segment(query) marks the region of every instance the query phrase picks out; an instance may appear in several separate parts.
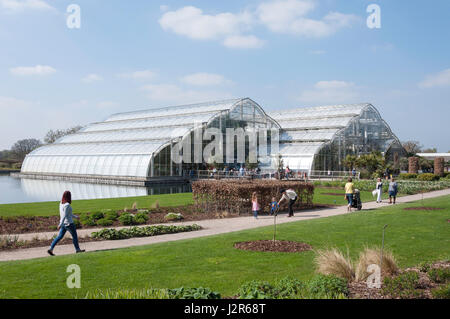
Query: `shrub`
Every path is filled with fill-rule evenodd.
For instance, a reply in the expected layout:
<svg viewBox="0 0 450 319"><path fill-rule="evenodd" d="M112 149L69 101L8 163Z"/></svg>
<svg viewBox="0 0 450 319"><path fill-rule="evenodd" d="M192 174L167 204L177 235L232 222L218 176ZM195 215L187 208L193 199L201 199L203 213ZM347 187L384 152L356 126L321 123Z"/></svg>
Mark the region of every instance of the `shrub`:
<svg viewBox="0 0 450 319"><path fill-rule="evenodd" d="M113 224L113 221L109 219L105 218L103 218L96 221L97 225L102 226L109 226Z"/></svg>
<svg viewBox="0 0 450 319"><path fill-rule="evenodd" d="M119 216L117 212L113 211L109 211L105 213L104 214L104 218L109 220L113 221L117 220L118 216Z"/></svg>
<svg viewBox="0 0 450 319"><path fill-rule="evenodd" d="M306 288L305 287L304 283L303 283L299 280L295 278L290 277L286 277L279 280L279 281L275 287L274 292L276 298L281 299L292 299L294 298L301 293L302 289Z"/></svg>
<svg viewBox="0 0 450 319"><path fill-rule="evenodd" d="M368 266L372 264L380 265L380 262L382 267L381 271L382 275L395 275L398 271L398 267L395 259L392 253L388 250L384 248L382 263L381 262L381 248L369 248L367 247L360 253L358 263L356 267L355 276L356 281L365 281L370 274L367 271Z"/></svg>
<svg viewBox="0 0 450 319"><path fill-rule="evenodd" d="M350 258L348 252L345 257L338 249L335 248L331 249L320 250L316 251L316 256L315 260L317 267L317 271L322 274L327 275L334 275L351 281L354 279L355 275L351 259Z"/></svg>
<svg viewBox="0 0 450 319"><path fill-rule="evenodd" d="M139 213L134 216L135 222L137 224L145 224L147 222L149 218L147 214L145 213Z"/></svg>
<svg viewBox="0 0 450 319"><path fill-rule="evenodd" d="M104 218L104 214L101 212L94 212L89 215L95 220L95 221L100 219Z"/></svg>
<svg viewBox="0 0 450 319"><path fill-rule="evenodd" d="M197 287L199 288L188 288L180 287L182 288L170 289L168 291L168 295L170 299L220 299L221 297L220 293L216 292L214 292L209 288Z"/></svg>
<svg viewBox="0 0 450 319"><path fill-rule="evenodd" d="M132 214L128 213L124 213L120 215L118 219L124 225L133 225L135 223L134 216Z"/></svg>
<svg viewBox="0 0 450 319"><path fill-rule="evenodd" d="M96 224L95 220L90 215L86 214L82 214L80 217L80 221L83 226L95 226Z"/></svg>
<svg viewBox="0 0 450 319"><path fill-rule="evenodd" d="M180 220L184 218L181 213L168 213L164 218L165 220L170 221Z"/></svg>
<svg viewBox="0 0 450 319"><path fill-rule="evenodd" d="M450 282L450 268L436 268L434 269L430 269L427 273L429 277L433 282L438 283L445 283Z"/></svg>
<svg viewBox="0 0 450 319"><path fill-rule="evenodd" d="M401 179L416 179L418 175L419 174L411 173L403 173L399 174L398 178Z"/></svg>
<svg viewBox="0 0 450 319"><path fill-rule="evenodd" d="M322 275L320 274L315 276L308 282L307 287L310 296L317 298L339 298L343 296L341 295L348 296L347 280L342 278L337 277L333 275Z"/></svg>
<svg viewBox="0 0 450 319"><path fill-rule="evenodd" d="M420 298L422 294L420 291L416 290L419 286L419 276L417 272L413 271L409 271L399 275L395 277L385 277L383 286L382 291L384 295L388 295L394 298L408 299L413 298Z"/></svg>
<svg viewBox="0 0 450 319"><path fill-rule="evenodd" d="M125 228L117 230L118 229L103 229L97 232L91 234L92 238L102 238L108 240L115 240L126 239L136 237L147 237L165 234L184 232L200 230L201 226L194 224L192 225L175 226L173 225L169 226L165 225L138 227Z"/></svg>
<svg viewBox="0 0 450 319"><path fill-rule="evenodd" d="M285 277L278 281L276 285L274 286L269 283L265 281L260 281L254 280L243 284L238 290L237 294L240 299L292 299L299 295L304 286L302 282L295 278L289 277Z"/></svg>
<svg viewBox="0 0 450 319"><path fill-rule="evenodd" d="M441 178L440 177L434 174L430 173L424 173L419 175L418 175L417 179L421 181L437 181Z"/></svg>
<svg viewBox="0 0 450 319"><path fill-rule="evenodd" d="M431 291L433 298L438 299L450 299L450 284L446 284L448 285L444 286L434 289Z"/></svg>
<svg viewBox="0 0 450 319"><path fill-rule="evenodd" d="M266 281L258 281L254 280L243 284L238 290L237 294L240 299L274 299L275 288Z"/></svg>

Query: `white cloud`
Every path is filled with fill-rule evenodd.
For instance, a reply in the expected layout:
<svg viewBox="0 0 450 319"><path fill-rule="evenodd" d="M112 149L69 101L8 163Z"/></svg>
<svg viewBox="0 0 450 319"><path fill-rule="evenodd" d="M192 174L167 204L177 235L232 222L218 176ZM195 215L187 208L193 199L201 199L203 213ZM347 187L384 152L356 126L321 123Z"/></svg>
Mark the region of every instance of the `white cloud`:
<svg viewBox="0 0 450 319"><path fill-rule="evenodd" d="M424 89L424 88L445 87L450 87L450 69L447 69L435 74L429 75L425 78L425 80L419 83L419 87Z"/></svg>
<svg viewBox="0 0 450 319"><path fill-rule="evenodd" d="M162 28L167 31L168 30L180 35L186 36L192 39L205 40L217 39L224 36L238 34L251 23L251 15L245 12L237 14L229 13L220 13L216 15L205 15L201 9L191 6L187 6L175 11L166 12L160 19L159 22Z"/></svg>
<svg viewBox="0 0 450 319"><path fill-rule="evenodd" d="M17 0L0 0L0 7L10 13L14 13L21 12L27 10L32 10L51 11L55 11L57 10L46 2L41 0L25 0L21 1Z"/></svg>
<svg viewBox="0 0 450 319"><path fill-rule="evenodd" d="M204 73L200 72L201 73L196 73L184 76L180 80L184 83L195 86L209 86L228 85L233 83L229 80L224 77L224 76L217 74L208 73Z"/></svg>
<svg viewBox="0 0 450 319"><path fill-rule="evenodd" d="M314 38L330 36L342 28L349 26L358 19L355 15L345 14L337 12L329 12L322 20L309 19L305 16L315 8L317 2L310 0L277 0L260 4L257 9L257 14L260 22L273 32L278 33L292 34L301 36Z"/></svg>
<svg viewBox="0 0 450 319"><path fill-rule="evenodd" d="M229 48L248 49L259 48L263 46L264 45L264 41L252 35L236 35L232 36L227 36L223 42L224 46L228 47Z"/></svg>
<svg viewBox="0 0 450 319"><path fill-rule="evenodd" d="M263 46L264 41L248 33L258 26L263 25L273 32L278 33L292 34L301 36L314 38L330 36L342 28L351 26L353 22L360 19L353 15L336 12L330 12L321 19L317 20L309 18L306 16L316 8L316 0L273 0L259 4L254 11L243 11L239 13L220 13L213 15L204 13L201 9L191 6L186 6L174 11L165 12L159 20L160 26L165 30L196 40L220 40L224 46L231 48L259 48Z"/></svg>
<svg viewBox="0 0 450 319"><path fill-rule="evenodd" d="M198 90L185 89L176 85L170 84L149 84L151 85L146 85L141 88L144 92L145 91L148 98L154 101L166 102L184 104L207 101L231 98L230 94L225 92L206 90L208 91Z"/></svg>
<svg viewBox="0 0 450 319"><path fill-rule="evenodd" d="M17 76L22 76L43 75L49 75L55 73L56 71L53 67L42 65L37 65L33 67L19 67L11 68L10 71L11 74Z"/></svg>
<svg viewBox="0 0 450 319"><path fill-rule="evenodd" d="M119 77L125 78L138 79L142 79L146 80L155 78L156 77L156 73L150 70L144 70L140 71L136 71L127 73L123 73L119 74Z"/></svg>
<svg viewBox="0 0 450 319"><path fill-rule="evenodd" d="M89 83L97 82L103 80L103 79L100 75L96 74L90 74L88 75L82 79L82 82L90 84Z"/></svg>
<svg viewBox="0 0 450 319"><path fill-rule="evenodd" d="M337 81L320 81L316 83L312 89L306 90L302 92L298 100L304 103L319 104L331 104L352 103L359 102L360 96L357 88L353 82Z"/></svg>
<svg viewBox="0 0 450 319"><path fill-rule="evenodd" d="M254 18L252 14L246 11L237 14L231 13L221 13L214 15L204 14L201 9L191 6L187 6L177 10L164 13L159 22L162 28L167 31L171 31L179 35L185 36L192 39L199 40L221 40L223 45L229 48L242 48L246 49L253 48L260 48L264 42L253 35L244 35L245 32L251 29L254 24Z"/></svg>

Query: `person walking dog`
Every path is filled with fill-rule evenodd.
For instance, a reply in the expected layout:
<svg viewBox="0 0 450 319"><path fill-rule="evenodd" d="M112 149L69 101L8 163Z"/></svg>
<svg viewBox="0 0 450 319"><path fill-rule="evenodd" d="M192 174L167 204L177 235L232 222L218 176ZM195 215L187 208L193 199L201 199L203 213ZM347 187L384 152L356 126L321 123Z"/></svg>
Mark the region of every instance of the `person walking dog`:
<svg viewBox="0 0 450 319"><path fill-rule="evenodd" d="M295 191L291 189L281 189L279 193L283 195L282 196L278 203L279 206L283 200L287 200L288 202L289 212L287 217L293 217L294 215L293 210L293 206L296 201L298 197Z"/></svg>
<svg viewBox="0 0 450 319"><path fill-rule="evenodd" d="M85 252L85 250L81 250L79 246L77 233L76 228L73 222L74 217L78 219L79 217L73 214L71 204L72 200L71 199L71 195L70 191L65 191L63 194L62 199L59 206L60 210L60 222L58 226L59 233L57 237L52 241L50 248L47 252L51 255L54 256L53 250L56 245L64 236L68 230L72 236L73 244L76 250L76 253L80 253Z"/></svg>

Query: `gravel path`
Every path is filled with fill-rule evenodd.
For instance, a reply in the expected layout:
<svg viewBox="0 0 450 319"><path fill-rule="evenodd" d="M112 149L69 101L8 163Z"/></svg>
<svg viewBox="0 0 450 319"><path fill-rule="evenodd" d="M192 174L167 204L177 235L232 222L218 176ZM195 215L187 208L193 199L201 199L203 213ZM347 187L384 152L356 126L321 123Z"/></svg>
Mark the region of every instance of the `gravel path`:
<svg viewBox="0 0 450 319"><path fill-rule="evenodd" d="M267 216L261 216L256 220L251 216L231 218L218 219L190 222L176 223L176 225L189 224L197 224L203 227L203 230L181 233L162 235L152 237L136 238L131 239L81 243L80 247L88 252L114 249L179 240L208 236L273 225L273 217ZM305 210L295 213L294 217L289 218L284 214L278 215L277 224L334 216L348 213L346 206L341 206L332 208L322 209ZM0 252L0 261L23 260L44 257L51 257L46 253L47 247L40 247L38 248L21 249L10 251L6 251ZM65 255L74 253L74 248L72 244L67 245L57 245L54 251L55 255ZM47 233L20 234L19 238L23 240L29 240L35 237L44 238L51 238L56 232L50 232ZM363 211L388 206L390 206L386 200L382 203L371 202L363 203ZM450 189L447 189L423 194L424 199L450 195ZM422 199L422 194L416 194L397 198L397 203L403 203L415 201ZM100 229L82 229L77 232L80 237L85 236ZM70 233L65 236L70 238Z"/></svg>

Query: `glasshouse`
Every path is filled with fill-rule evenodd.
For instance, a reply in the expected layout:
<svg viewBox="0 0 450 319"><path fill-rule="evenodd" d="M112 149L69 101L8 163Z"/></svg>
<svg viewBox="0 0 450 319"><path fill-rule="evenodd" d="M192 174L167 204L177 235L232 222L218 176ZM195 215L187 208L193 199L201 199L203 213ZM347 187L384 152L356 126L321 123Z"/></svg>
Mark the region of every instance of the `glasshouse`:
<svg viewBox="0 0 450 319"><path fill-rule="evenodd" d="M346 155L370 153L375 150L397 159L403 152L400 142L372 104L343 105L293 109L267 113L255 102L248 98L214 102L153 109L115 114L101 122L89 124L76 133L62 137L52 144L45 145L28 154L22 165L21 175L56 177L78 177L100 182L104 180L149 181L157 179L167 179L188 176L192 171L205 169L219 163L223 166L239 167L249 161L252 149L248 132L261 132L255 144L259 166L264 170L276 170L280 160L294 170L308 171L315 170L344 170L343 161ZM235 135L230 142L226 137L229 129L240 130L245 133L245 154L239 155L237 150L233 150L231 161L224 150L235 144ZM211 152L212 156L200 156L205 154L212 140L218 141L219 147ZM223 135L204 138L209 128ZM174 161L174 151L184 155L182 161ZM184 143L184 149L180 152L180 142ZM196 138L198 130L202 139ZM189 154L187 160L184 153Z"/></svg>

